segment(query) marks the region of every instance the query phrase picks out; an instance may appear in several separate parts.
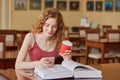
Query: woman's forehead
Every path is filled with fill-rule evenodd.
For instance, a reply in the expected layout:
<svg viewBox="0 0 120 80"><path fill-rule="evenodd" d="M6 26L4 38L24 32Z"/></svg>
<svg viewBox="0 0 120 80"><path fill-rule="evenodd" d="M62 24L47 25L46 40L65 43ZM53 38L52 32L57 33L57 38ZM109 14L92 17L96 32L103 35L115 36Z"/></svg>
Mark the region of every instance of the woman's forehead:
<svg viewBox="0 0 120 80"><path fill-rule="evenodd" d="M56 18L48 18L45 23L52 24L57 24Z"/></svg>

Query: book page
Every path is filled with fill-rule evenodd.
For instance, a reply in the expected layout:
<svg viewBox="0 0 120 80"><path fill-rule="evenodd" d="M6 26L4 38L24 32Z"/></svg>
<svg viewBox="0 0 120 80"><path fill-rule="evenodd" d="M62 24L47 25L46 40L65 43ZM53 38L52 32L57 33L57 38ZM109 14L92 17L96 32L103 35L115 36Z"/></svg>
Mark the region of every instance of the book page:
<svg viewBox="0 0 120 80"><path fill-rule="evenodd" d="M80 64L71 60L64 60L61 65L69 69L69 70L74 71L74 69L78 66L80 66Z"/></svg>
<svg viewBox="0 0 120 80"><path fill-rule="evenodd" d="M91 70L92 72L92 69L87 67L88 66L84 67L86 66L79 66L77 67L73 70L78 71L86 71Z"/></svg>
<svg viewBox="0 0 120 80"><path fill-rule="evenodd" d="M77 62L70 60L64 60L61 65L67 68L73 72L74 78L98 78L96 77L101 78L102 77L101 72L102 71L98 70L97 69L92 67L88 65L81 64Z"/></svg>
<svg viewBox="0 0 120 80"><path fill-rule="evenodd" d="M67 68L61 65L57 64L55 65L54 66L49 68L45 68L35 67L35 68L34 72L43 79L51 79L64 78L72 77L73 76L73 72Z"/></svg>
<svg viewBox="0 0 120 80"><path fill-rule="evenodd" d="M48 68L39 68L39 70L45 74L52 73L54 73L65 72L69 70L64 67L60 65L54 65L54 67Z"/></svg>
<svg viewBox="0 0 120 80"><path fill-rule="evenodd" d="M93 70L92 67L82 64L76 62L71 60L64 60L61 65L67 68L72 71L76 70L74 71L78 70L76 71L81 70Z"/></svg>

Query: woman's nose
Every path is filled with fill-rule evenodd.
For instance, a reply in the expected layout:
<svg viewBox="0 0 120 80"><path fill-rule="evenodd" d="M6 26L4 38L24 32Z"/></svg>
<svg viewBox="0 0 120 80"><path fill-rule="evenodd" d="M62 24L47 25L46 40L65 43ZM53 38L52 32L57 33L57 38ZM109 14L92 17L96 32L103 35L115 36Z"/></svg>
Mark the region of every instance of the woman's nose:
<svg viewBox="0 0 120 80"><path fill-rule="evenodd" d="M53 26L49 27L49 32L52 32L52 27Z"/></svg>

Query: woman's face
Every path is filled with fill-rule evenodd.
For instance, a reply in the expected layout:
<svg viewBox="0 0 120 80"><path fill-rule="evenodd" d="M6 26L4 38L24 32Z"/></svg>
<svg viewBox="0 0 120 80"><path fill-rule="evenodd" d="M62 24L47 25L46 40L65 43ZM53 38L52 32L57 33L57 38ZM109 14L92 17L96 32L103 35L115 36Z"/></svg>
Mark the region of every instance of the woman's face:
<svg viewBox="0 0 120 80"><path fill-rule="evenodd" d="M57 23L55 18L51 18L47 19L47 20L43 26L43 32L46 36L51 37L54 35L57 30L57 26L58 28Z"/></svg>

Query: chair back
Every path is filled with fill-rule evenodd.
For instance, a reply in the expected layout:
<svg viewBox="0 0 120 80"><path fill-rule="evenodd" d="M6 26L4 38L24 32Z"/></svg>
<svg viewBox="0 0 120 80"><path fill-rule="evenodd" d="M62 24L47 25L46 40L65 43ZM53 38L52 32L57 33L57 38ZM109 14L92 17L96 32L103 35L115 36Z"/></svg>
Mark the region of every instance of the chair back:
<svg viewBox="0 0 120 80"><path fill-rule="evenodd" d="M15 42L17 38L16 30L0 30L0 35L6 35L6 42L10 41L11 42Z"/></svg>
<svg viewBox="0 0 120 80"><path fill-rule="evenodd" d="M6 48L5 45L5 39L6 37L4 35L0 35L0 58L5 58L6 53L5 55Z"/></svg>
<svg viewBox="0 0 120 80"><path fill-rule="evenodd" d="M119 42L120 40L120 30L116 29L111 29L113 30L107 30L106 33L108 42L109 41L114 41L117 42L115 41Z"/></svg>
<svg viewBox="0 0 120 80"><path fill-rule="evenodd" d="M79 35L80 38L85 38L86 36L86 30L90 29L90 27L79 27L79 33L78 31Z"/></svg>
<svg viewBox="0 0 120 80"><path fill-rule="evenodd" d="M30 32L29 30L16 30L17 36L17 40L24 40L26 34Z"/></svg>
<svg viewBox="0 0 120 80"><path fill-rule="evenodd" d="M86 30L86 40L93 40L97 41L100 40L100 29L88 29L90 30Z"/></svg>
<svg viewBox="0 0 120 80"><path fill-rule="evenodd" d="M104 25L102 26L103 30L103 35L106 36L106 30L112 29L112 26L110 25Z"/></svg>
<svg viewBox="0 0 120 80"><path fill-rule="evenodd" d="M69 39L69 28L67 27L66 26L63 33L64 35L64 39Z"/></svg>

